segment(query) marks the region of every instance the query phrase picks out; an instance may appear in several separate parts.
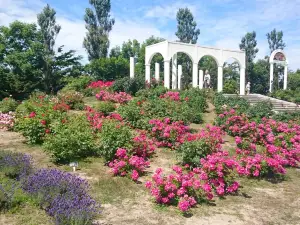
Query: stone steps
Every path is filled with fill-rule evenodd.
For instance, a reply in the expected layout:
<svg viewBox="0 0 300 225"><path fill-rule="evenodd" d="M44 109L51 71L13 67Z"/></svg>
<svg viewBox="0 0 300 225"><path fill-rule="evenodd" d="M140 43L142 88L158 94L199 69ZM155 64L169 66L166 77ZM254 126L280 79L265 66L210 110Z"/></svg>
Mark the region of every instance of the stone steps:
<svg viewBox="0 0 300 225"><path fill-rule="evenodd" d="M249 95L238 96L245 99L251 104L255 104L262 101L270 101L273 106L273 110L279 112L287 111L286 112L300 111L300 107L297 104L281 100L258 94L251 94ZM236 95L232 94L224 94L224 96L233 97L237 96Z"/></svg>

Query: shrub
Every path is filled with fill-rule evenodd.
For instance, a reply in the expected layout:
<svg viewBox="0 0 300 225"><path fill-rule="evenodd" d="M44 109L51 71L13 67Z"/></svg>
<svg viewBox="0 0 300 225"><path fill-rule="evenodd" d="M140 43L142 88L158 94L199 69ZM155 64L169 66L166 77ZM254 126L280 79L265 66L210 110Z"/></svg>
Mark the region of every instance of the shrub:
<svg viewBox="0 0 300 225"><path fill-rule="evenodd" d="M137 92L136 95L136 96L141 97L146 99L155 98L156 98L164 94L168 91L168 89L162 86L156 86L158 87L147 89L143 89Z"/></svg>
<svg viewBox="0 0 300 225"><path fill-rule="evenodd" d="M201 90L197 88L192 88L181 91L181 99L185 101L188 105L191 109L192 108L195 113L200 113L205 112L205 111L208 106L206 99L207 97L207 93L203 90Z"/></svg>
<svg viewBox="0 0 300 225"><path fill-rule="evenodd" d="M90 83L91 83L92 79L91 77L87 75L83 75L75 78L71 77L66 79L67 83L67 85L62 89L63 93L65 91L70 91L83 92Z"/></svg>
<svg viewBox="0 0 300 225"><path fill-rule="evenodd" d="M96 103L98 104L94 107L97 112L100 112L104 114L105 115L110 115L108 114L114 111L115 111L116 107L114 103L110 102L98 102L100 103Z"/></svg>
<svg viewBox="0 0 300 225"><path fill-rule="evenodd" d="M81 225L91 225L96 215L100 213L100 205L88 194L89 188L87 181L72 174L60 171L56 169L40 169L22 182L22 189L31 196L35 198L43 209L47 212L47 214L54 218L55 224L66 225L72 224Z"/></svg>
<svg viewBox="0 0 300 225"><path fill-rule="evenodd" d="M245 99L238 97L226 97L221 94L217 93L214 98L214 106L215 104L217 114L219 114L223 113L223 111L227 110L234 109L239 113L244 113L248 110L250 106L249 102Z"/></svg>
<svg viewBox="0 0 300 225"><path fill-rule="evenodd" d="M236 94L238 91L238 85L236 81L234 80L226 80L224 84L223 91L224 93L229 94Z"/></svg>
<svg viewBox="0 0 300 225"><path fill-rule="evenodd" d="M132 96L124 92L116 93L111 93L107 91L103 91L103 90L96 94L96 98L100 101L109 101L122 104L125 103L126 103L131 100Z"/></svg>
<svg viewBox="0 0 300 225"><path fill-rule="evenodd" d="M28 176L33 170L32 162L32 158L28 155L19 153L15 153L11 152L1 151L0 154L0 171L4 172L7 177L14 179L19 179Z"/></svg>
<svg viewBox="0 0 300 225"><path fill-rule="evenodd" d="M13 129L15 121L15 113L11 112L7 113L1 113L0 111L0 130L9 130Z"/></svg>
<svg viewBox="0 0 300 225"><path fill-rule="evenodd" d="M5 113L7 113L15 111L18 106L18 102L13 99L14 98L5 98L1 101L0 102L0 112Z"/></svg>
<svg viewBox="0 0 300 225"><path fill-rule="evenodd" d="M4 212L12 208L17 203L15 199L16 189L17 189L17 185L14 181L13 184L11 181L10 183L6 182L7 183L2 182L1 184L0 182L0 211L4 211Z"/></svg>
<svg viewBox="0 0 300 225"><path fill-rule="evenodd" d="M272 109L273 107L270 101L263 101L259 102L253 106L250 106L246 113L250 120L251 119L256 120L256 121L260 121L260 119L265 118L263 117L268 118L273 114Z"/></svg>
<svg viewBox="0 0 300 225"><path fill-rule="evenodd" d="M50 153L53 158L55 162L69 162L87 157L96 153L95 141L92 130L85 116L72 116L64 123L59 121L51 125L52 134L47 135L44 143L44 147L46 151Z"/></svg>
<svg viewBox="0 0 300 225"><path fill-rule="evenodd" d="M97 81L92 82L88 85L88 89L89 88L97 89L100 88L100 90L104 90L110 88L114 83L114 81L105 81L99 80Z"/></svg>
<svg viewBox="0 0 300 225"><path fill-rule="evenodd" d="M60 102L63 103L67 104L70 108L71 109L75 109L80 110L84 109L83 94L79 93L81 92L73 91L67 91L65 92L59 92L57 96Z"/></svg>
<svg viewBox="0 0 300 225"><path fill-rule="evenodd" d="M100 153L105 159L108 162L113 160L118 148L121 148L130 149L132 145L132 141L133 137L130 128L122 123L118 121L112 119L108 119L103 121L102 125L102 129L100 133L99 134L101 147L100 145Z"/></svg>
<svg viewBox="0 0 300 225"><path fill-rule="evenodd" d="M272 116L272 120L273 119L277 121L286 122L286 123L290 121L294 121L299 123L300 121L300 111L295 111L293 112L280 112Z"/></svg>
<svg viewBox="0 0 300 225"><path fill-rule="evenodd" d="M112 90L115 92L125 92L131 95L135 95L137 92L145 87L145 82L143 77L132 78L128 77L124 77L124 78L116 80L112 86Z"/></svg>

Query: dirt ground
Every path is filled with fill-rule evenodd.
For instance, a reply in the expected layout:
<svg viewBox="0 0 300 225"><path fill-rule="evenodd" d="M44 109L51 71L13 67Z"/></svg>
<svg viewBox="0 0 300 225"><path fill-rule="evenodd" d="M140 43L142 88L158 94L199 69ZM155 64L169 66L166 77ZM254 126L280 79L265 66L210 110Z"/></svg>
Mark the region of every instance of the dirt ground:
<svg viewBox="0 0 300 225"><path fill-rule="evenodd" d="M137 184L125 178L113 177L101 159L91 158L79 163L79 169L76 173L90 181L92 189L92 194L96 199L102 203L103 210L102 214L96 223L102 225L159 225L242 225L300 225L300 169L293 168L289 169L285 180L279 183L274 183L263 180L239 179L242 187L238 195L234 196L228 196L223 199L217 199L212 205L201 205L191 210L191 215L185 217L181 215L175 207L160 207L156 205L142 183L151 177L156 168L161 167L168 173L176 162L175 154L169 150L158 149L156 155L151 161L151 165L146 176L141 178L141 183ZM25 152L32 155L37 167L57 167L51 161L48 155L44 152L40 146L31 146L26 144L24 138L17 133L13 132L0 131L0 149L22 152ZM14 225L25 224L44 224L49 224L45 216L38 211L31 211L25 207L13 214L0 214L0 224ZM224 148L234 148L234 139L226 135L225 139ZM211 111L204 116L206 122L211 123L215 115ZM60 168L71 172L70 168L64 166ZM197 126L193 128L201 128Z"/></svg>

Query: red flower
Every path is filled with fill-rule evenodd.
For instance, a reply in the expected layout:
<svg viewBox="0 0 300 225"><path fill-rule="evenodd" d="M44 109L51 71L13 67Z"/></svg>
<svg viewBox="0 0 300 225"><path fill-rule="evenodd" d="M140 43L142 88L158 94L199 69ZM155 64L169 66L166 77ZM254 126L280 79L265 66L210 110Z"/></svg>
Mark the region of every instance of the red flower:
<svg viewBox="0 0 300 225"><path fill-rule="evenodd" d="M46 125L46 121L44 120L42 120L41 123L42 125Z"/></svg>
<svg viewBox="0 0 300 225"><path fill-rule="evenodd" d="M29 118L33 118L37 115L36 114L35 112L31 112L29 116Z"/></svg>
<svg viewBox="0 0 300 225"><path fill-rule="evenodd" d="M48 128L47 130L46 128L45 133L49 134L51 132Z"/></svg>

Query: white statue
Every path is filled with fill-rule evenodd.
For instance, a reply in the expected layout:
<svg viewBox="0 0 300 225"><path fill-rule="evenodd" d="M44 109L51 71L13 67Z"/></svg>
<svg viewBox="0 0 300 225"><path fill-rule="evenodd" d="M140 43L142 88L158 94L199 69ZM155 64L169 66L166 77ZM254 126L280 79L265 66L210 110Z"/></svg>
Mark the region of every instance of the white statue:
<svg viewBox="0 0 300 225"><path fill-rule="evenodd" d="M250 90L251 86L250 87L251 83L249 81L246 86L246 94L249 95L250 94Z"/></svg>
<svg viewBox="0 0 300 225"><path fill-rule="evenodd" d="M205 71L204 82L204 88L210 88L210 83L211 77L208 71L208 70Z"/></svg>

